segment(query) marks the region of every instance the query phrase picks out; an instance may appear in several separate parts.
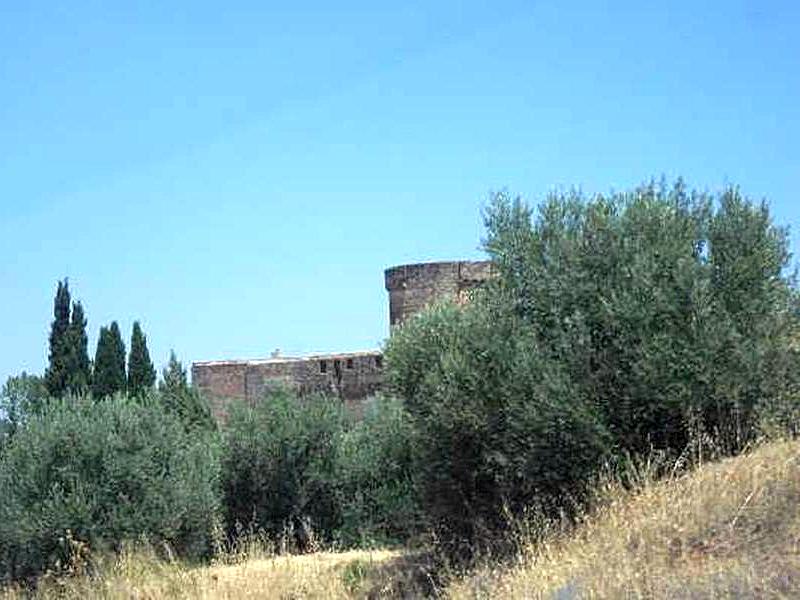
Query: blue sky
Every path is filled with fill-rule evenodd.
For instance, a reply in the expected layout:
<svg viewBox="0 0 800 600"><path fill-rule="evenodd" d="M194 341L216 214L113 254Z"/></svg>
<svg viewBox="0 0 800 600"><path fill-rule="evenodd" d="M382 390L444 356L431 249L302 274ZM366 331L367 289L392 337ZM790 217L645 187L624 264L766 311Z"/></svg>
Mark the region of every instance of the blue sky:
<svg viewBox="0 0 800 600"><path fill-rule="evenodd" d="M778 222L792 226L792 251L798 252L800 168L800 3L794 2L502 2L290 3L291 8L274 8L270 2L57 3L2 3L0 11L0 272L3 308L0 320L0 379L24 370L44 372L55 282L66 276L88 315L91 355L99 327L116 318L127 337L134 319L141 320L155 364L160 367L173 347L183 361L264 356L277 347L287 354L377 348L388 333L388 308L382 273L390 265L438 259L480 258L481 210L491 191L505 188L536 203L550 190L577 186L590 193L626 189L652 177L682 175L691 186L714 191L735 182L750 196L768 198Z"/></svg>

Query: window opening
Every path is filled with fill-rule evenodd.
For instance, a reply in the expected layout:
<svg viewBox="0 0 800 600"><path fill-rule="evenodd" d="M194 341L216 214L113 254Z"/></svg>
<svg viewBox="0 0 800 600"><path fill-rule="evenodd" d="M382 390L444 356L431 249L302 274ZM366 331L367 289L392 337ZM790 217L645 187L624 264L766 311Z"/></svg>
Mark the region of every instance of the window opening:
<svg viewBox="0 0 800 600"><path fill-rule="evenodd" d="M337 387L341 384L342 378L341 361L337 359L338 360L334 360L334 375L336 382Z"/></svg>

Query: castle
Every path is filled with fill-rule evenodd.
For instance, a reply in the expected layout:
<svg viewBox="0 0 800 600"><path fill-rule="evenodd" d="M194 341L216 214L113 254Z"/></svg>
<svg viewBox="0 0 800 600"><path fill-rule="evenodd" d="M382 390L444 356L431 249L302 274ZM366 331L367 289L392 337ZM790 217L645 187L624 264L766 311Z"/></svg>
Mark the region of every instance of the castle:
<svg viewBox="0 0 800 600"><path fill-rule="evenodd" d="M348 403L357 403L379 390L384 383L383 358L379 349L369 351L322 354L297 357L274 356L262 359L205 361L192 363L192 381L209 399L215 416L224 420L230 399L243 400L251 404L257 403L271 387L287 386L302 395L319 392L330 393L338 396ZM389 294L390 327L396 327L437 299L450 298L458 302L466 301L468 292L489 278L491 274L491 263L487 261L455 261L411 264L392 267L384 271L385 287Z"/></svg>

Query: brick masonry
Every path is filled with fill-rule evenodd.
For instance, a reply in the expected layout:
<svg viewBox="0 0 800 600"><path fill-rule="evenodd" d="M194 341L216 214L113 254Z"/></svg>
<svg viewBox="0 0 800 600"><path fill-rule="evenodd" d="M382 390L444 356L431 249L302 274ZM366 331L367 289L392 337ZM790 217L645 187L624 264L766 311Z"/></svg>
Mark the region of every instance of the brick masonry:
<svg viewBox="0 0 800 600"><path fill-rule="evenodd" d="M271 387L286 386L303 395L314 393L331 393L354 405L379 390L384 380L381 351L375 351L322 354L299 357L276 357L254 360L228 360L196 362L192 364L192 383L209 398L215 417L224 420L231 399L243 400L252 405L260 400ZM456 261L402 265L385 270L385 286L389 294L391 327L399 325L437 299L452 298L461 302L466 301L468 292L491 276L491 264L487 262Z"/></svg>

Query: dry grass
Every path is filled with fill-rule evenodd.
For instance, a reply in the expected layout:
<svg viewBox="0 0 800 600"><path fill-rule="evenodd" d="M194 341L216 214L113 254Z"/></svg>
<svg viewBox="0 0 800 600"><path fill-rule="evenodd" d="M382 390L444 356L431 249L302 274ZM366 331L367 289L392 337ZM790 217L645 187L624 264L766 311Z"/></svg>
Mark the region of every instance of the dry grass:
<svg viewBox="0 0 800 600"><path fill-rule="evenodd" d="M485 567L450 586L447 594L453 598L649 598L800 598L800 443L784 441L764 445L743 456L706 465L690 473L660 481L645 477L636 493L625 492L617 485L609 484L603 491L603 506L570 532L554 533L526 551L514 568Z"/></svg>
<svg viewBox="0 0 800 600"><path fill-rule="evenodd" d="M400 554L385 550L380 551L322 552L306 555L262 557L252 557L236 564L216 564L205 567L189 567L180 563L161 560L150 552L139 549L132 552L125 552L117 559L101 567L99 573L93 577L87 575L42 581L34 598L94 598L136 600L169 598L226 599L270 598L287 600L301 598L350 598L365 594L371 584L370 575ZM0 595L5 600L14 600L28 597L22 589L9 589Z"/></svg>

